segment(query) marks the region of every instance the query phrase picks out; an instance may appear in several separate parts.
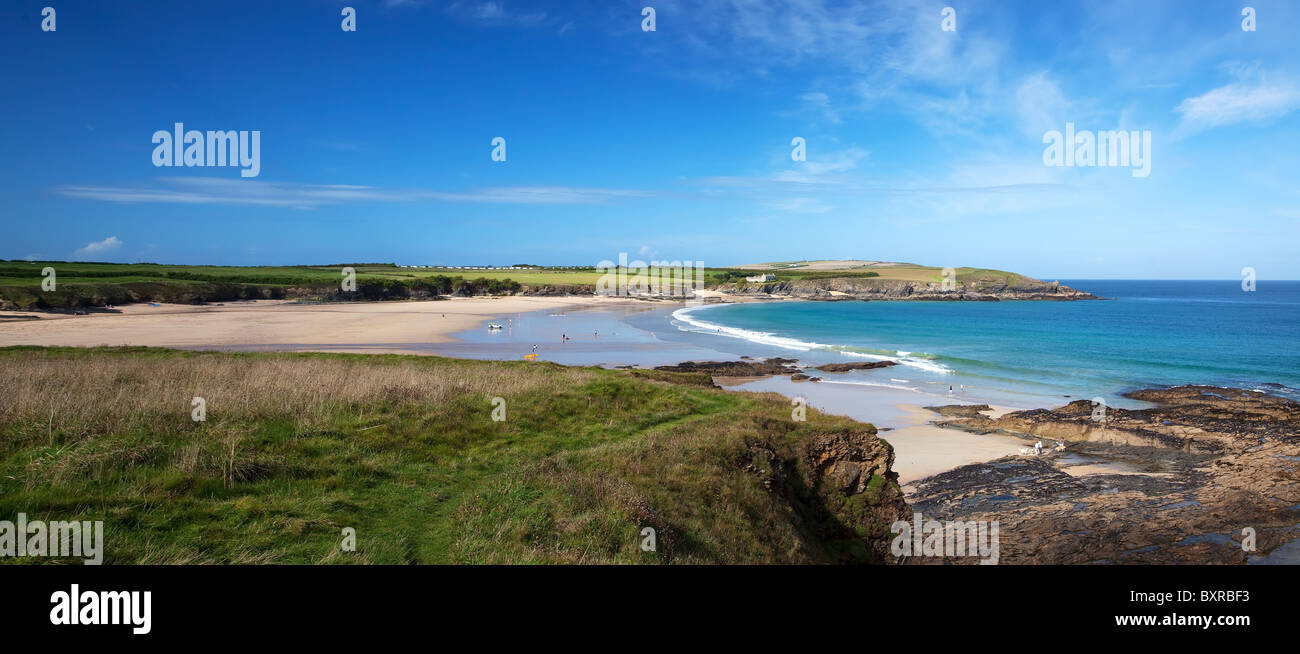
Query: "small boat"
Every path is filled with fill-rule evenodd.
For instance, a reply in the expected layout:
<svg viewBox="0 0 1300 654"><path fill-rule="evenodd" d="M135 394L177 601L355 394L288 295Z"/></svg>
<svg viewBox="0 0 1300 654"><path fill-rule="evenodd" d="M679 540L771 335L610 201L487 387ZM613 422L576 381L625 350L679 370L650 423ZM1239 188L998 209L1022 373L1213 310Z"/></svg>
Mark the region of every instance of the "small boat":
<svg viewBox="0 0 1300 654"><path fill-rule="evenodd" d="M489 323L488 326L489 331L500 330L504 329L502 325L498 323Z"/></svg>

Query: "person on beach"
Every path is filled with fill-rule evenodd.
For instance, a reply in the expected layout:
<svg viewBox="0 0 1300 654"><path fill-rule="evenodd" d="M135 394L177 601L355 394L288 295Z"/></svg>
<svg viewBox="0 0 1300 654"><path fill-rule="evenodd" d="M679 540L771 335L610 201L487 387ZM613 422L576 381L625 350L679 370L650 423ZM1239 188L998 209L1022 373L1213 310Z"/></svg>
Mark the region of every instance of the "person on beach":
<svg viewBox="0 0 1300 654"><path fill-rule="evenodd" d="M1043 449L1043 444L1041 440L1037 441L1034 447L1034 453L1036 456L1041 454Z"/></svg>

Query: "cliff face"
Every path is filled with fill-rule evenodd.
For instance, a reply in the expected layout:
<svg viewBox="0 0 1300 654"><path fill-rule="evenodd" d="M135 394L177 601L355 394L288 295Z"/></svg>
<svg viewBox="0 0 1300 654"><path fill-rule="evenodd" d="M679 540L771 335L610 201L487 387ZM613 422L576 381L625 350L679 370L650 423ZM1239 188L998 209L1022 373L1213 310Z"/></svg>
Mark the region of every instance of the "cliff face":
<svg viewBox="0 0 1300 654"><path fill-rule="evenodd" d="M939 282L868 278L841 278L802 280L762 283L736 283L720 286L717 290L728 294L744 296L774 296L816 300L929 300L952 301L1045 300L1065 300L1098 299L1094 295L1052 282L1046 282L1020 276L1000 276L958 281L953 290L944 290Z"/></svg>
<svg viewBox="0 0 1300 654"><path fill-rule="evenodd" d="M911 520L912 512L897 482L897 474L892 469L894 454L892 446L879 438L873 425L859 424L854 426L815 433L793 441L771 438L750 441L741 462L745 472L757 476L762 487L784 506L809 535L793 560L803 562L877 564L896 563L897 559L890 551L891 536L890 527L897 520Z"/></svg>

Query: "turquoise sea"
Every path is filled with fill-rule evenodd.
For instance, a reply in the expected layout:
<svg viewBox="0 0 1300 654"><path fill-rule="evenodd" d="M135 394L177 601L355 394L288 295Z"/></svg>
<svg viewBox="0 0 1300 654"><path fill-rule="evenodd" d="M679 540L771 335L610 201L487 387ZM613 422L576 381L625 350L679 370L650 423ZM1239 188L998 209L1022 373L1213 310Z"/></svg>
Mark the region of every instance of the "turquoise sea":
<svg viewBox="0 0 1300 654"><path fill-rule="evenodd" d="M1300 281L1261 281L1248 293L1238 281L1155 281L1061 280L1066 284L1110 299L1069 302L1015 301L991 302L768 302L706 306L633 319L664 338L685 340L696 346L751 355L784 356L810 362L895 359L901 366L826 377L828 381L896 387L928 392L947 392L949 386L966 398L1033 405L1048 397L1105 398L1110 405L1126 405L1118 394L1135 388L1192 383L1258 389L1300 399ZM676 335L648 322L667 319Z"/></svg>

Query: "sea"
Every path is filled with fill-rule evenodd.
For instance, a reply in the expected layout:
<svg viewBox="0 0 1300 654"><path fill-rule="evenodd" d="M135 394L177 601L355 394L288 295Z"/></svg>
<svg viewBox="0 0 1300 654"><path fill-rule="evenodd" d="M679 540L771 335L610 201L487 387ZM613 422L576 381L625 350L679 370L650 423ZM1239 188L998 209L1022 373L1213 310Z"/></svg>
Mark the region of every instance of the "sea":
<svg viewBox="0 0 1300 654"><path fill-rule="evenodd" d="M823 382L882 386L951 395L1014 406L1041 406L1062 397L1104 400L1108 406L1141 406L1121 395L1133 389L1194 383L1259 390L1300 400L1300 281L1258 281L1252 291L1236 281L1062 280L1063 284L1101 296L1102 300L966 302L896 301L812 301L758 302L688 307L673 311L666 319L680 339L693 345L760 356L784 356L812 364L858 360L897 361L898 366L823 377ZM654 317L647 315L629 320L672 340L662 327L644 323Z"/></svg>

